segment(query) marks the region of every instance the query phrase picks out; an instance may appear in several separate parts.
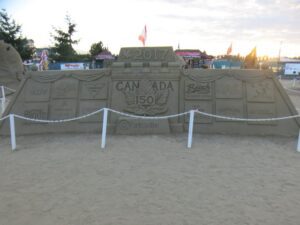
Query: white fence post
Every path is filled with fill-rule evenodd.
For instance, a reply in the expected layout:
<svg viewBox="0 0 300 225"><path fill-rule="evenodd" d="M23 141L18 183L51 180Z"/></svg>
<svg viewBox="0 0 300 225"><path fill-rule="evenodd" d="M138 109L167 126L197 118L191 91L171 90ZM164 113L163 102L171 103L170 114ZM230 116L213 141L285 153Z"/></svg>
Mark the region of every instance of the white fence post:
<svg viewBox="0 0 300 225"><path fill-rule="evenodd" d="M296 77L294 77L293 82L292 88L293 87L294 88L296 84Z"/></svg>
<svg viewBox="0 0 300 225"><path fill-rule="evenodd" d="M2 96L1 101L2 113L4 113L5 108L5 104L6 100L5 97L5 93L4 86L1 86L1 90Z"/></svg>
<svg viewBox="0 0 300 225"><path fill-rule="evenodd" d="M15 131L15 127L14 114L10 114L9 116L10 124L10 128L11 142L12 150L15 150L16 148L16 140Z"/></svg>
<svg viewBox="0 0 300 225"><path fill-rule="evenodd" d="M297 147L297 152L300 152L300 131L299 129L299 133Z"/></svg>
<svg viewBox="0 0 300 225"><path fill-rule="evenodd" d="M188 140L188 144L187 147L190 148L191 148L192 142L193 132L194 116L194 110L190 110L189 126Z"/></svg>
<svg viewBox="0 0 300 225"><path fill-rule="evenodd" d="M101 148L104 149L106 144L106 135L107 127L107 123L108 109L106 108L104 108L103 113L103 120L102 131L102 135Z"/></svg>

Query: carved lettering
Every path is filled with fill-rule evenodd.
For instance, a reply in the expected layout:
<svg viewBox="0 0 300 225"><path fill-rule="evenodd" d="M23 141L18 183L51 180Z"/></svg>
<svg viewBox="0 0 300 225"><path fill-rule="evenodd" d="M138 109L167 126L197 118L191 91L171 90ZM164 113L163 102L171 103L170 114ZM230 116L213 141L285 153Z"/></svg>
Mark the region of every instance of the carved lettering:
<svg viewBox="0 0 300 225"><path fill-rule="evenodd" d="M23 115L26 117L34 119L43 119L47 120L48 118L48 103L25 103L23 107ZM27 124L31 123L33 122L25 121L22 123Z"/></svg>
<svg viewBox="0 0 300 225"><path fill-rule="evenodd" d="M139 81L120 81L116 82L115 87L116 89L124 94L126 105L124 109L125 111L133 113L140 115L153 115L165 113L168 110L167 105L169 94L169 92L174 90L173 85L171 81L159 81L141 80Z"/></svg>
<svg viewBox="0 0 300 225"><path fill-rule="evenodd" d="M168 47L158 48L152 47L149 47L145 48L122 48L119 57L119 61L127 61L125 62L134 61L175 61L174 54L172 50L173 49Z"/></svg>
<svg viewBox="0 0 300 225"><path fill-rule="evenodd" d="M199 82L185 81L185 99L207 99L212 97L212 84L208 82Z"/></svg>
<svg viewBox="0 0 300 225"><path fill-rule="evenodd" d="M140 88L140 81L118 81L115 86L116 90L121 91L134 91ZM150 87L155 90L158 91L165 90L169 90L174 91L173 85L171 81L146 81L151 83Z"/></svg>
<svg viewBox="0 0 300 225"><path fill-rule="evenodd" d="M136 119L125 117L119 117L117 122L117 126L116 131L119 134L142 134L163 133L169 133L170 131L169 127L168 120L148 120Z"/></svg>

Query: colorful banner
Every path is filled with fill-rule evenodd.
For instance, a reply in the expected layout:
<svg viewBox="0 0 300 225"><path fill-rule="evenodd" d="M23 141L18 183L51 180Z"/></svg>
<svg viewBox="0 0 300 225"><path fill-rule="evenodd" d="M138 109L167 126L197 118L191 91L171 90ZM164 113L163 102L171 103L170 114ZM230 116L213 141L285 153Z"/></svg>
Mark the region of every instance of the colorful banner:
<svg viewBox="0 0 300 225"><path fill-rule="evenodd" d="M60 66L61 70L83 70L85 69L84 64L85 63L62 63Z"/></svg>

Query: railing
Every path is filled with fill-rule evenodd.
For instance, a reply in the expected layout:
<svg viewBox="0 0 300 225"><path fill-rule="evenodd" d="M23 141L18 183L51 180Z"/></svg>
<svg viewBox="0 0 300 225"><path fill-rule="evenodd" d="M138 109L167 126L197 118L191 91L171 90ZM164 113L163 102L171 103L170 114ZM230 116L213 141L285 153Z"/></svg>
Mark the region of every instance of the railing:
<svg viewBox="0 0 300 225"><path fill-rule="evenodd" d="M1 112L3 115L5 108L6 100L6 96L5 89L11 91L11 92L15 92L16 91L12 89L4 86L0 86L1 90L1 97L2 95L1 100L1 111L3 112Z"/></svg>
<svg viewBox="0 0 300 225"><path fill-rule="evenodd" d="M187 148L192 148L193 131L194 119L195 113L205 116L234 121L262 122L273 121L277 121L282 120L299 118L300 116L299 114L290 116L279 117L273 118L253 118L249 119L247 118L243 118L231 117L213 114L208 113L197 110L192 110L185 112L177 114L165 116L140 116L126 113L117 111L113 109L103 108L79 117L65 119L61 120L51 120L35 119L22 116L14 114L10 114L4 117L0 118L0 121L3 121L9 118L10 126L10 132L11 146L12 150L16 150L16 141L15 122L15 118L29 121L33 122L46 123L61 123L74 121L89 117L93 115L97 114L103 111L102 135L101 142L101 148L104 149L106 145L107 121L109 111L117 114L133 118L140 119L154 120L155 119L167 119L190 114L189 115L189 119L188 138ZM299 132L297 148L297 151L300 152L300 132Z"/></svg>

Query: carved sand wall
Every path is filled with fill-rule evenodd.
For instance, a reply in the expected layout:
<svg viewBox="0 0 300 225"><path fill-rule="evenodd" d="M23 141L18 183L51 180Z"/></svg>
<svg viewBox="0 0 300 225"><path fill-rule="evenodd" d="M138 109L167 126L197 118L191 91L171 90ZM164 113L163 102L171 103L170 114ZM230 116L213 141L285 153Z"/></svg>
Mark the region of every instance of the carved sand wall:
<svg viewBox="0 0 300 225"><path fill-rule="evenodd" d="M191 109L198 109L204 112L230 117L247 118L272 118L289 116L298 114L295 108L281 85L271 71L263 70L194 70L183 70L181 100L183 111ZM295 119L275 121L259 122L249 122L228 120L196 115L194 128L195 132L212 133L225 133L251 135L284 135L288 136L297 135L299 128L299 121ZM185 129L187 126L188 118L185 118Z"/></svg>
<svg viewBox="0 0 300 225"><path fill-rule="evenodd" d="M19 54L11 45L4 42L4 41L0 40L0 84L2 85L9 86L13 85L14 88L18 82L23 78L24 73L24 69L23 65L22 60Z"/></svg>
<svg viewBox="0 0 300 225"><path fill-rule="evenodd" d="M23 80L20 88L15 95L13 99L6 109L5 114L12 113L35 119L57 120L77 117L107 106L109 97L109 82L108 78L109 70L89 70L87 71L60 71L34 72L27 74L26 79ZM17 133L22 134L41 133L66 132L99 131L101 126L102 116L99 114L78 121L65 123L52 124L36 123L16 119ZM3 130L7 133L8 120L3 123Z"/></svg>
<svg viewBox="0 0 300 225"><path fill-rule="evenodd" d="M269 118L295 115L297 112L283 88L270 71L248 70L221 70L183 69L181 62L173 52L171 47L153 48L121 48L119 60L114 63L110 69L104 70L76 71L59 71L37 72L29 74L14 97L4 114L14 113L32 118L51 120L71 118L86 114L104 107L108 107L118 111L141 116L162 116L176 114L194 109L209 113L232 117L247 118ZM246 122L218 119L196 114L194 128L194 132L254 135L274 135L297 136L299 129L299 121L295 119L267 122ZM187 131L189 116L184 116L161 120L150 120L134 119L111 113L109 114L108 131L119 134L152 134ZM93 132L101 130L102 114L98 114L88 118L74 122L54 124L45 124L28 122L17 119L17 134L60 132ZM2 133L8 133L8 121L5 121L2 127Z"/></svg>

